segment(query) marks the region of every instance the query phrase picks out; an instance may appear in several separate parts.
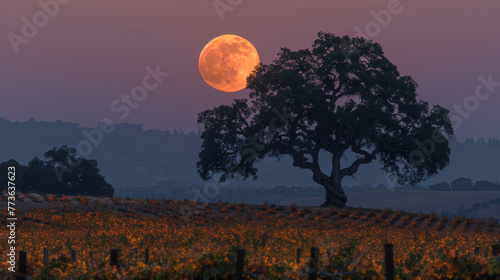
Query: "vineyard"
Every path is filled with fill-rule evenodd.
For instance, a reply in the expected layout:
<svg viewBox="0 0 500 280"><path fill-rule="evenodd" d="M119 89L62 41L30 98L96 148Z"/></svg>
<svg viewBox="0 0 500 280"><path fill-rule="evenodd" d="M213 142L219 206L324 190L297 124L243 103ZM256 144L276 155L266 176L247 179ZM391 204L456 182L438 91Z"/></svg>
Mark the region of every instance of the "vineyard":
<svg viewBox="0 0 500 280"><path fill-rule="evenodd" d="M393 243L396 279L467 279L500 273L500 257L492 256L491 245L499 243L498 221L457 217L450 219L433 214L413 213L389 210L351 209L338 209L272 205L252 205L225 203L205 204L188 201L148 200L123 200L119 198L65 197L20 194L17 205L26 205L18 210L19 226L16 249L27 253L27 274L37 279L232 279L238 249L246 249L244 268L248 277L263 279L308 279L309 260L308 250L313 247L319 247L318 270L327 273L355 273L338 276L338 279L385 279L384 244ZM13 279L14 275L7 271L6 263L2 262L0 270L3 279ZM119 258L116 266L110 266L110 252L118 248ZM7 251L6 234L2 239L2 252ZM303 256L297 260L297 249L303 249ZM145 261L146 250L149 257Z"/></svg>

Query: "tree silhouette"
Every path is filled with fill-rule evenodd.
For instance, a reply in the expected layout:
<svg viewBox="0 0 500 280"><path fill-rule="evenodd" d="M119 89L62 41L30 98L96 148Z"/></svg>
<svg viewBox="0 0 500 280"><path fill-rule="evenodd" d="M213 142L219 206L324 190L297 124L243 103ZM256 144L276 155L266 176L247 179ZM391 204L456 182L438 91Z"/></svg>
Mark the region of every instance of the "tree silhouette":
<svg viewBox="0 0 500 280"><path fill-rule="evenodd" d="M480 180L475 182L472 188L472 190L479 191L499 191L500 189L500 184L497 182L493 182L485 180Z"/></svg>
<svg viewBox="0 0 500 280"><path fill-rule="evenodd" d="M434 191L451 191L450 185L446 182L442 182L440 183L433 184L429 186L428 185L429 190Z"/></svg>
<svg viewBox="0 0 500 280"><path fill-rule="evenodd" d="M311 49L292 51L283 47L278 54L278 58L268 65L260 65L247 80L251 99L236 99L233 104L220 106L200 113L197 122L204 125L202 150L196 167L202 179L207 180L216 174L221 174L219 181L224 181L238 174L256 179L257 170L253 164L264 158L290 156L293 160L293 166L312 171L314 181L326 189L326 201L323 206L344 206L347 200L341 182L344 177L355 175L360 165L379 160L386 172L397 177L400 184L407 183L415 184L444 168L449 162L450 151L447 138L454 134L448 115L448 110L436 105L429 107L428 103L416 99L416 82L409 76L401 76L396 67L385 56L380 45L362 38L339 37L332 34L320 32ZM331 170L321 169L319 162L320 151L329 153L331 157ZM356 154L357 158L344 167L341 160L348 149Z"/></svg>
<svg viewBox="0 0 500 280"><path fill-rule="evenodd" d="M44 156L46 160L45 165L52 167L52 173L55 173L58 179L58 193L63 193L69 195L81 195L104 196L112 197L114 190L110 184L106 182L104 177L100 173L95 160L90 160L78 157L75 149L65 146L58 148L54 148L44 153Z"/></svg>
<svg viewBox="0 0 500 280"><path fill-rule="evenodd" d="M60 183L54 170L48 163L36 157L28 163L28 165L25 174L26 179L25 182L26 191L28 192L57 194L61 193Z"/></svg>
<svg viewBox="0 0 500 280"><path fill-rule="evenodd" d="M472 190L473 186L473 182L472 179L463 177L460 177L451 182L450 186L453 191L467 191Z"/></svg>
<svg viewBox="0 0 500 280"><path fill-rule="evenodd" d="M110 184L106 182L104 177L100 173L95 160L90 160L77 157L76 150L65 146L58 148L54 148L44 153L45 161L36 157L29 162L27 167L20 164L16 160L11 160L0 163L0 167L7 171L7 166L16 166L16 181L17 189L23 192L32 192L44 194L86 195L97 196L107 196L112 197L114 190ZM6 180L5 176L0 176L0 183Z"/></svg>

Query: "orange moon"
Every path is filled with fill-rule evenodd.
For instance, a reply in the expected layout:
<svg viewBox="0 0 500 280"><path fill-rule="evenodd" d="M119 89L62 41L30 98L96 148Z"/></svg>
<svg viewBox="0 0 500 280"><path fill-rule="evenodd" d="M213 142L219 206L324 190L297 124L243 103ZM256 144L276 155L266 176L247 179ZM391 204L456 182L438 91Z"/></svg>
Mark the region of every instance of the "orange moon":
<svg viewBox="0 0 500 280"><path fill-rule="evenodd" d="M199 58L199 70L202 77L208 85L218 90L225 92L235 92L246 88L246 79L260 62L258 53L255 47L247 40L239 36L228 34L217 37L209 42L203 49Z"/></svg>

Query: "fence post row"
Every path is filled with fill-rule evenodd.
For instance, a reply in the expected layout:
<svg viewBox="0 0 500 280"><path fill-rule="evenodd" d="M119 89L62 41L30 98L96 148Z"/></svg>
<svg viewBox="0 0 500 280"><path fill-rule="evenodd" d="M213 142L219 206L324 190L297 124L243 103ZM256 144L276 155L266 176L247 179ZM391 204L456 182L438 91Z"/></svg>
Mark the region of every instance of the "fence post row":
<svg viewBox="0 0 500 280"><path fill-rule="evenodd" d="M310 253L310 259L308 275L309 274L308 280L316 280L318 272L319 251L319 248L317 247L312 247Z"/></svg>
<svg viewBox="0 0 500 280"><path fill-rule="evenodd" d="M48 263L48 249L46 248L44 248L43 253L43 259L44 265L47 265Z"/></svg>
<svg viewBox="0 0 500 280"><path fill-rule="evenodd" d="M298 248L300 249L297 249L297 252L296 263L299 264L301 260L301 255L302 249Z"/></svg>
<svg viewBox="0 0 500 280"><path fill-rule="evenodd" d="M395 280L394 252L393 251L393 244L389 243L384 245L386 276L386 280ZM307 272L309 280L315 280L318 274L319 248L317 247L312 247L309 263L309 269ZM235 279L239 280L243 279L244 271L244 262L246 250L244 249L238 249L237 253L235 269ZM19 257L18 270L20 274L27 274L27 253L24 251L19 251ZM118 266L119 254L119 249L111 249L110 256L110 266ZM495 244L491 246L493 256L500 256L500 245ZM43 248L43 259L44 265L48 265L48 248ZM297 256L296 261L298 265L301 260L302 249L298 248L297 251ZM149 249L145 249L145 263L147 264L149 260ZM71 251L73 261L76 261L76 250ZM479 255L479 247L475 247L474 252L475 255ZM329 259L331 255L330 249L327 249L326 254ZM91 261L92 259L92 252L90 249L89 254ZM138 250L134 248L134 255Z"/></svg>
<svg viewBox="0 0 500 280"><path fill-rule="evenodd" d="M26 274L27 270L27 253L24 251L20 251L19 254L19 273L22 274Z"/></svg>
<svg viewBox="0 0 500 280"><path fill-rule="evenodd" d="M244 271L244 267L245 249L238 249L237 252L235 267L235 279L238 280L242 280L243 278Z"/></svg>
<svg viewBox="0 0 500 280"><path fill-rule="evenodd" d="M500 245L496 244L494 245L492 245L492 255L494 256L498 256L500 253Z"/></svg>
<svg viewBox="0 0 500 280"><path fill-rule="evenodd" d="M395 278L394 259L393 248L393 244L388 243L390 244L384 244L385 257L386 275L386 279L389 280L394 280Z"/></svg>
<svg viewBox="0 0 500 280"><path fill-rule="evenodd" d="M118 264L119 250L117 249L111 249L110 261L110 265L113 266L118 266Z"/></svg>

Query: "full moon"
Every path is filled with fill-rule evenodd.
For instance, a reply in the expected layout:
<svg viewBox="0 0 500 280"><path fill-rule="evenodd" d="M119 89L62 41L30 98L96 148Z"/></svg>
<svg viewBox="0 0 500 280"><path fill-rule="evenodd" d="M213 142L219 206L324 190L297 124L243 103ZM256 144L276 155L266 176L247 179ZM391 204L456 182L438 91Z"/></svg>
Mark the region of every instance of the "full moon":
<svg viewBox="0 0 500 280"><path fill-rule="evenodd" d="M225 92L235 92L246 88L246 79L251 73L260 61L258 53L255 47L247 40L239 36L227 34L217 37L209 42L203 49L199 58L199 70L206 83L218 90Z"/></svg>

